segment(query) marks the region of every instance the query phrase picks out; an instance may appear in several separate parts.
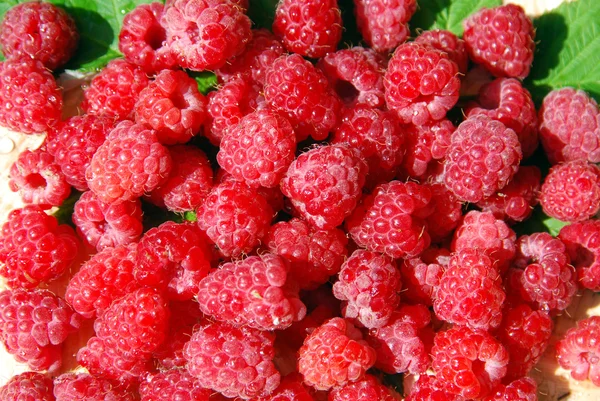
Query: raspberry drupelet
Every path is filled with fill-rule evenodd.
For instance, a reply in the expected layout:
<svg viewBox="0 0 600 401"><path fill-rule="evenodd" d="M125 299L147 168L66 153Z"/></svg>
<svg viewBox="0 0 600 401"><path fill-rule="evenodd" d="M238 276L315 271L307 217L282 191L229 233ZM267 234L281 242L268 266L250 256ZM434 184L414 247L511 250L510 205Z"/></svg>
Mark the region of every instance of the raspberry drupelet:
<svg viewBox="0 0 600 401"><path fill-rule="evenodd" d="M126 388L112 381L90 375L86 373L65 373L55 378L54 383L54 394L57 401L134 401L137 399L132 392Z"/></svg>
<svg viewBox="0 0 600 401"><path fill-rule="evenodd" d="M33 372L25 372L20 374L13 376L4 386L0 387L0 398L4 401L20 401L24 400L29 401L56 401L55 397L53 393L53 379L41 373Z"/></svg>
<svg viewBox="0 0 600 401"><path fill-rule="evenodd" d="M417 43L426 44L447 53L450 59L456 63L461 74L466 74L468 69L468 64L469 60L464 40L458 37L453 33L451 31L439 29L430 30L424 31L417 36L414 41Z"/></svg>
<svg viewBox="0 0 600 401"><path fill-rule="evenodd" d="M432 195L431 200L429 205L430 213L426 218L427 231L431 239L431 243L442 243L450 237L457 226L461 223L462 216L462 203L446 186L441 183L425 184L430 190Z"/></svg>
<svg viewBox="0 0 600 401"><path fill-rule="evenodd" d="M435 295L441 277L448 264L451 254L449 250L445 248L437 248L432 246L423 252L419 257L407 258L403 259L400 265L400 269L404 286L404 290L402 294L402 299L414 304L419 303L428 306L432 306Z"/></svg>
<svg viewBox="0 0 600 401"><path fill-rule="evenodd" d="M215 401L211 396L215 391L202 387L197 379L193 376L185 369L171 369L148 375L140 384L139 391L140 397L140 401L169 401L173 400L188 401L209 401L209 399Z"/></svg>
<svg viewBox="0 0 600 401"><path fill-rule="evenodd" d="M569 329L564 336L556 345L556 354L559 365L563 368L570 371L571 376L576 380L589 380L596 386L600 386L600 316L591 316L577 322L577 326Z"/></svg>
<svg viewBox="0 0 600 401"><path fill-rule="evenodd" d="M527 377L522 377L511 382L507 385L502 384L497 386L492 392L493 393L484 400L486 401L537 401L538 399L537 392L538 394L537 385L534 379Z"/></svg>
<svg viewBox="0 0 600 401"><path fill-rule="evenodd" d="M262 397L253 398L252 401L317 401L314 395L315 391L303 384L302 377L300 374L294 372L283 377L280 384L274 392L266 396Z"/></svg>
<svg viewBox="0 0 600 401"><path fill-rule="evenodd" d="M404 401L465 401L465 399L459 395L449 393L443 390L443 384L432 375L425 374L421 374L415 382L407 395Z"/></svg>
<svg viewBox="0 0 600 401"><path fill-rule="evenodd" d="M374 376L370 374L366 374L364 378L356 382L351 382L331 390L328 400L331 401L354 401L358 400L365 401L394 401L398 399L396 394L390 388L383 384Z"/></svg>
<svg viewBox="0 0 600 401"><path fill-rule="evenodd" d="M600 231L600 220L588 220L583 222L575 223L565 226L560 231L558 237L565 245L571 261L577 272L578 283L581 287L590 289L596 292L600 291L600 242L598 242Z"/></svg>

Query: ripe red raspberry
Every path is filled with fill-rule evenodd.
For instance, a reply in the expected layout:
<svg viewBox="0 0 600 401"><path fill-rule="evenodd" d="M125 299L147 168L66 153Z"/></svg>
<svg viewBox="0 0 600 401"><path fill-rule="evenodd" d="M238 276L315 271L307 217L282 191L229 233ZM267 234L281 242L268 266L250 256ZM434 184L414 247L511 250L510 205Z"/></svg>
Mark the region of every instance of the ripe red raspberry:
<svg viewBox="0 0 600 401"><path fill-rule="evenodd" d="M449 58L457 64L459 72L462 74L467 74L469 60L464 40L463 40L450 31L438 29L424 31L417 36L414 41L421 44L429 45L448 54Z"/></svg>
<svg viewBox="0 0 600 401"><path fill-rule="evenodd" d="M36 205L30 205L22 208L12 210L2 228L0 239L0 275L7 279L7 284L12 288L34 288L40 284L56 279L70 268L79 250L79 242L75 233L70 226L58 223L55 217L47 214L42 208Z"/></svg>
<svg viewBox="0 0 600 401"><path fill-rule="evenodd" d="M521 146L514 131L500 122L483 115L479 115L468 118L460 124L451 137L451 144L448 150L444 165L445 177L444 182L455 194L460 199L467 202L477 202L493 194L506 186L518 169L522 154Z"/></svg>
<svg viewBox="0 0 600 401"><path fill-rule="evenodd" d="M422 125L445 118L446 114L458 101L460 85L458 68L455 62L449 59L447 53L428 46L412 42L398 46L389 62L384 78L385 95L387 107L391 110L395 111L404 123L411 123L415 125Z"/></svg>
<svg viewBox="0 0 600 401"><path fill-rule="evenodd" d="M567 222L577 222L586 220L598 213L600 206L600 167L584 160L576 160L557 165L551 168L542 185L539 200L545 214L556 219Z"/></svg>
<svg viewBox="0 0 600 401"><path fill-rule="evenodd" d="M361 325L367 328L377 328L385 326L400 302L400 291L402 287L400 273L393 259L385 255L360 249L353 252L341 267L338 280L333 286L333 293L336 298L342 300L342 314L345 318L354 319Z"/></svg>
<svg viewBox="0 0 600 401"><path fill-rule="evenodd" d="M451 135L456 129L450 120L444 118L440 120L423 125L405 125L403 130L405 137L405 154L403 159L402 168L403 172L407 175L414 178L423 178L429 173L433 165L442 162L451 144Z"/></svg>
<svg viewBox="0 0 600 401"><path fill-rule="evenodd" d="M596 386L600 386L600 360L597 358L600 353L600 316L592 316L585 319L579 320L576 327L571 327L556 345L556 354L558 362L562 368L570 371L572 377L576 380L590 380Z"/></svg>
<svg viewBox="0 0 600 401"><path fill-rule="evenodd" d="M438 332L434 339L434 345L432 349L432 365L441 388L445 391L467 398L473 398L480 399L489 394L506 374L509 357L508 352L494 337L484 330L473 330L465 326L455 326L448 330Z"/></svg>
<svg viewBox="0 0 600 401"><path fill-rule="evenodd" d="M4 401L56 401L53 392L53 379L41 373L31 372L25 372L20 374L13 376L4 386L0 387L0 398Z"/></svg>
<svg viewBox="0 0 600 401"><path fill-rule="evenodd" d="M210 401L213 390L202 387L197 379L184 369L172 369L149 375L141 382L139 389L140 401L170 401L175 399L178 401Z"/></svg>
<svg viewBox="0 0 600 401"><path fill-rule="evenodd" d="M463 21L464 31L463 35L469 55L473 61L482 65L495 76L502 77L513 77L522 79L528 76L533 59L535 44L535 31L531 20L520 5L508 4L492 8L483 8Z"/></svg>
<svg viewBox="0 0 600 401"><path fill-rule="evenodd" d="M148 4L140 4L124 16L119 37L119 49L127 61L140 66L149 74L153 74L165 69L174 69L177 65L177 59L166 44L166 33L165 29L161 24L161 20L163 16L164 5L159 1Z"/></svg>
<svg viewBox="0 0 600 401"><path fill-rule="evenodd" d="M185 346L184 351L185 358L188 360L187 369L190 374L194 376L202 387L212 389L230 398L239 397L245 399L271 394L280 384L280 374L273 363L273 359L275 355L274 345L275 335L269 332L261 331L247 327L236 328L221 322L213 322L196 331Z"/></svg>
<svg viewBox="0 0 600 401"><path fill-rule="evenodd" d="M287 117L296 131L298 141L304 140L310 136L317 141L326 139L329 133L337 125L341 107L341 101L337 95L330 86L324 74L312 64L297 54L281 56L274 61L271 68L267 72L264 93L265 99L268 105L281 112Z"/></svg>
<svg viewBox="0 0 600 401"><path fill-rule="evenodd" d="M384 253L393 258L413 257L418 255L429 246L430 240L423 217L430 213L428 208L432 195L429 187L411 182L392 181L377 186L371 194L363 196L361 203L354 211L346 222L348 232L356 243L360 246L378 252Z"/></svg>
<svg viewBox="0 0 600 401"><path fill-rule="evenodd" d="M65 373L54 379L54 394L57 401L136 401L133 393L111 381L84 373Z"/></svg>
<svg viewBox="0 0 600 401"><path fill-rule="evenodd" d="M565 161L583 159L593 163L600 163L600 110L595 100L582 90L567 87L551 91L544 99L539 112L539 128L541 142L550 162L554 164Z"/></svg>
<svg viewBox="0 0 600 401"><path fill-rule="evenodd" d="M498 386L493 390L491 395L484 399L486 401L538 401L537 390L537 384L531 377L522 377L511 382L507 385L502 384Z"/></svg>
<svg viewBox="0 0 600 401"><path fill-rule="evenodd" d="M301 375L297 373L290 373L284 377L276 390L268 396L255 398L252 401L316 401L316 399L313 395L314 391L312 391L303 384Z"/></svg>
<svg viewBox="0 0 600 401"><path fill-rule="evenodd" d="M14 356L17 362L26 363L31 370L47 370L54 373L61 365L61 358L62 344L70 333L77 331L81 324L81 317L61 298L47 290L37 289L29 291L22 289L0 291L0 338L8 353Z"/></svg>
<svg viewBox="0 0 600 401"><path fill-rule="evenodd" d="M429 306L433 306L433 300L441 277L448 264L451 255L449 249L430 247L422 253L419 257L403 259L400 265L401 276L405 291L401 294L403 299L411 303L420 303Z"/></svg>
<svg viewBox="0 0 600 401"><path fill-rule="evenodd" d="M37 60L19 59L0 62L0 104L4 105L0 109L0 125L17 132L28 134L45 132L54 126L60 121L63 102L62 94L52 74Z"/></svg>
<svg viewBox="0 0 600 401"><path fill-rule="evenodd" d="M455 394L448 393L443 390L443 384L433 376L426 374L421 374L418 379L413 385L404 401L466 401L465 398Z"/></svg>
<svg viewBox="0 0 600 401"><path fill-rule="evenodd" d="M354 401L358 400L365 401L394 401L400 399L391 389L381 383L374 375L366 374L364 378L356 382L351 382L346 384L341 387L334 388L330 393L327 401Z"/></svg>
<svg viewBox="0 0 600 401"><path fill-rule="evenodd" d="M80 106L83 111L88 114L100 115L104 115L120 120L132 118L135 105L142 90L147 87L150 81L148 77L142 68L123 59L114 59L93 78L90 84L84 91L83 100Z"/></svg>
<svg viewBox="0 0 600 401"><path fill-rule="evenodd" d="M427 231L433 243L441 243L449 237L462 220L462 204L458 198L444 185L440 183L434 183L432 184L427 184L431 191L432 196L429 206L431 213L426 218Z"/></svg>
<svg viewBox="0 0 600 401"><path fill-rule="evenodd" d="M417 0L396 0L392 1L372 0L354 0L355 10L358 28L364 39L368 45L377 51L383 53L392 51L399 45L405 41L409 35L408 22L417 9Z"/></svg>
<svg viewBox="0 0 600 401"><path fill-rule="evenodd" d="M86 170L86 178L89 187L98 197L102 202L111 203L122 201L132 200L152 191L161 185L167 178L172 164L170 155L165 147L159 143L154 130L148 129L142 125L126 120L119 123L109 134L105 142L98 148Z"/></svg>
<svg viewBox="0 0 600 401"><path fill-rule="evenodd" d="M598 241L598 235L600 232L600 221L596 220L589 220L583 222L575 223L565 226L561 229L558 237L565 245L571 261L577 272L578 282L581 287L590 289L596 292L600 291L600 244Z"/></svg>
<svg viewBox="0 0 600 401"><path fill-rule="evenodd" d="M377 360L375 366L387 373L391 374L408 372L414 374L424 373L430 367L430 359L429 355L433 341L434 333L430 325L431 321L431 316L427 306L416 304L418 305L403 305L394 312L386 325L380 328L370 330L367 340L370 346L374 348L377 354Z"/></svg>
<svg viewBox="0 0 600 401"><path fill-rule="evenodd" d="M376 358L375 352L363 339L362 333L348 320L336 317L325 322L308 335L298 353L298 371L304 376L304 383L313 387L318 390L329 390L349 383L358 381L364 378L367 370L374 365Z"/></svg>
<svg viewBox="0 0 600 401"><path fill-rule="evenodd" d="M30 1L11 7L5 14L0 27L0 44L4 56L8 59L30 58L39 61L50 70L54 70L66 63L74 53L78 43L79 35L73 19L65 10L52 4L39 1Z"/></svg>
<svg viewBox="0 0 600 401"><path fill-rule="evenodd" d="M222 67L228 59L242 53L246 45L251 40L251 21L244 13L242 9L233 2L222 0L172 0L167 3L161 22L166 29L168 46L176 56L181 67L197 71L210 70Z"/></svg>

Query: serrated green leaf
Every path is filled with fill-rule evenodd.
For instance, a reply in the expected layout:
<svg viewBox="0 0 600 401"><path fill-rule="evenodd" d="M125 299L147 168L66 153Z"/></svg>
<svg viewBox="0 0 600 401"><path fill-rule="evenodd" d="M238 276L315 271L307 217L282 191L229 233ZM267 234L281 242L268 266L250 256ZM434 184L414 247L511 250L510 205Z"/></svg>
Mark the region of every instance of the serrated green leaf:
<svg viewBox="0 0 600 401"><path fill-rule="evenodd" d="M554 218L548 217L546 215L546 218L542 220L542 223L549 233L553 236L557 236L562 228L567 225L569 224L569 223L558 220Z"/></svg>
<svg viewBox="0 0 600 401"><path fill-rule="evenodd" d="M600 101L600 0L578 0L571 3L566 3L554 10L535 19L537 47L531 72L525 83L538 104L550 90L569 86L583 89Z"/></svg>
<svg viewBox="0 0 600 401"><path fill-rule="evenodd" d="M419 0L417 12L415 13L410 22L411 30L415 33L421 30L440 29L448 30L460 36L463 32L462 21L470 15L483 7L494 7L502 5L502 0Z"/></svg>

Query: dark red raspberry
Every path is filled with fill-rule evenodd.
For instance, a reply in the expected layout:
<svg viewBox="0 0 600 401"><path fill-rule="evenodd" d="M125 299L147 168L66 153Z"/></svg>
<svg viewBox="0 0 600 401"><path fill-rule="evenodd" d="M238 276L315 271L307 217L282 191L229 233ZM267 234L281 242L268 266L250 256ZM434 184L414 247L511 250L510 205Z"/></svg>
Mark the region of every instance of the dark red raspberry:
<svg viewBox="0 0 600 401"><path fill-rule="evenodd" d="M160 2L155 2L148 4L139 4L133 10L126 14L123 20L119 37L119 49L123 54L126 60L132 63L141 66L148 74L153 74L165 69L174 69L177 65L177 59L166 44L166 33L165 29L161 24L164 9L164 5Z"/></svg>
<svg viewBox="0 0 600 401"><path fill-rule="evenodd" d="M63 102L62 94L52 74L38 60L20 59L0 62L0 105L0 124L14 131L27 134L46 132L60 121Z"/></svg>
<svg viewBox="0 0 600 401"><path fill-rule="evenodd" d="M125 388L118 385L114 382L93 376L86 373L65 373L54 379L54 394L57 401L135 401L136 399L133 394Z"/></svg>
<svg viewBox="0 0 600 401"><path fill-rule="evenodd" d="M586 220L594 216L600 210L600 167L584 160L576 160L557 165L551 168L542 185L539 200L544 212L549 216L565 222L578 222Z"/></svg>
<svg viewBox="0 0 600 401"><path fill-rule="evenodd" d="M560 162L581 159L594 163L600 162L600 111L595 100L583 91L568 87L551 91L544 99L539 112L539 128L541 143L551 164L555 164Z"/></svg>
<svg viewBox="0 0 600 401"><path fill-rule="evenodd" d="M46 68L53 70L65 64L74 53L78 43L79 35L73 19L65 10L53 4L39 1L30 1L10 7L4 16L0 28L0 43L4 56L8 59L30 58L41 62Z"/></svg>
<svg viewBox="0 0 600 401"><path fill-rule="evenodd" d="M132 118L135 105L142 90L147 87L150 81L148 77L142 68L123 59L115 59L108 63L109 64L94 77L89 85L84 91L83 100L80 106L83 111L88 114L100 115L104 115L120 120Z"/></svg>
<svg viewBox="0 0 600 401"><path fill-rule="evenodd" d="M49 377L43 374L34 372L25 372L10 378L0 389L0 398L4 401L54 401L56 400L53 394L53 380Z"/></svg>
<svg viewBox="0 0 600 401"><path fill-rule="evenodd" d="M341 101L329 84L324 74L312 64L297 54L281 56L273 62L272 67L267 72L264 93L267 104L287 116L296 131L298 142L311 136L315 140L324 140L337 124L341 106Z"/></svg>
<svg viewBox="0 0 600 401"><path fill-rule="evenodd" d="M520 5L508 4L492 8L483 8L470 16L463 21L464 30L463 37L471 59L477 63L482 65L494 75L500 77L513 77L522 79L528 76L533 59L535 44L535 31L531 19L526 15L524 10Z"/></svg>
<svg viewBox="0 0 600 401"><path fill-rule="evenodd" d="M451 254L449 250L444 248L440 248L430 247L422 253L419 257L403 259L400 265L401 277L404 284L404 290L402 294L402 299L414 303L420 303L428 306L432 306L434 297L441 277L448 264Z"/></svg>
<svg viewBox="0 0 600 401"><path fill-rule="evenodd" d="M309 389L303 384L301 375L297 373L290 373L283 378L278 388L274 392L267 396L263 397L254 398L253 401L316 401L315 397L311 394L315 393Z"/></svg>
<svg viewBox="0 0 600 401"><path fill-rule="evenodd" d="M47 370L54 373L61 365L62 357L61 358L62 344L70 333L77 331L81 324L81 317L61 298L47 290L37 289L29 291L20 289L0 291L0 339L8 352L14 357L17 362L26 363L31 370Z"/></svg>
<svg viewBox="0 0 600 401"><path fill-rule="evenodd" d="M570 328L561 340L556 345L556 353L558 362L562 368L570 371L572 377L577 380L589 380L596 386L600 386L600 361L597 356L600 355L600 316L592 316L585 319L579 320L576 327Z"/></svg>
<svg viewBox="0 0 600 401"><path fill-rule="evenodd" d="M170 155L166 147L160 144L154 131L143 126L127 120L119 123L109 134L105 142L98 148L86 170L86 178L89 188L98 196L99 200L108 203L131 200L138 198L162 185L167 178L172 164Z"/></svg>
<svg viewBox="0 0 600 401"><path fill-rule="evenodd" d="M462 202L444 185L440 183L427 184L431 191L432 196L429 206L431 213L426 218L427 231L433 243L440 243L449 238L454 230L460 224L462 217Z"/></svg>
<svg viewBox="0 0 600 401"><path fill-rule="evenodd" d="M465 398L455 394L448 393L442 389L444 385L433 376L426 374L420 374L418 380L413 385L404 401L466 401Z"/></svg>
<svg viewBox="0 0 600 401"><path fill-rule="evenodd" d="M448 150L444 165L445 177L444 182L455 194L460 199L467 202L477 202L492 195L500 189L504 188L513 176L517 172L522 155L521 145L515 132L500 122L483 115L478 115L469 118L459 125L451 137L451 144Z"/></svg>
<svg viewBox="0 0 600 401"><path fill-rule="evenodd" d="M280 374L273 363L273 359L275 355L274 345L275 335L269 332L261 331L247 327L236 328L220 322L213 322L196 331L185 346L184 351L185 357L188 361L187 370L203 388L209 388L221 393L227 397L248 399L260 396L265 396L273 392L280 383Z"/></svg>
<svg viewBox="0 0 600 401"><path fill-rule="evenodd" d="M436 29L424 31L417 36L414 41L421 44L426 44L443 51L447 53L450 59L456 63L461 74L466 74L468 69L468 64L469 60L464 40L458 37L453 33L447 30Z"/></svg>
<svg viewBox="0 0 600 401"><path fill-rule="evenodd" d="M438 332L435 337L432 352L432 365L440 386L444 391L464 397L480 399L489 394L506 374L509 357L508 352L494 337L484 330L473 330L465 326L456 326L448 330Z"/></svg>
<svg viewBox="0 0 600 401"><path fill-rule="evenodd" d="M355 10L358 28L367 44L378 52L390 52L406 40L409 35L408 22L417 9L417 0L397 0L393 1L373 0L354 0Z"/></svg>
<svg viewBox="0 0 600 401"><path fill-rule="evenodd" d="M33 288L41 284L58 278L72 266L79 250L79 242L75 233L70 226L58 223L55 217L47 214L42 208L36 205L31 205L12 210L2 228L0 239L0 261L2 265L0 269L0 275L7 279L7 284L13 288Z"/></svg>
<svg viewBox="0 0 600 401"><path fill-rule="evenodd" d="M577 272L578 282L581 287L590 289L596 292L600 291L600 244L599 240L600 228L600 221L596 220L590 220L582 222L576 223L565 226L561 229L558 237L565 245L571 261Z"/></svg>
<svg viewBox="0 0 600 401"><path fill-rule="evenodd" d="M351 382L332 390L328 398L328 401L354 401L358 400L365 401L394 401L399 399L397 394L396 394L389 388L381 383L374 375L366 374L364 378L356 382Z"/></svg>
<svg viewBox="0 0 600 401"><path fill-rule="evenodd" d="M384 82L386 103L389 109L395 111L404 123L411 123L415 125L422 125L445 118L446 114L458 101L460 85L458 68L455 62L449 59L447 53L429 46L412 42L398 46L389 62L384 78Z"/></svg>
<svg viewBox="0 0 600 401"><path fill-rule="evenodd" d="M233 2L222 0L172 0L167 3L161 22L166 29L168 46L176 56L181 67L197 71L210 70L222 67L228 59L241 53L251 38L251 21L244 13L242 9Z"/></svg>
<svg viewBox="0 0 600 401"><path fill-rule="evenodd" d="M531 377L522 377L511 382L507 385L502 384L498 386L493 390L491 395L484 399L486 401L538 401L537 390L537 384Z"/></svg>
<svg viewBox="0 0 600 401"><path fill-rule="evenodd" d="M141 383L139 389L140 401L170 401L175 399L178 401L210 401L213 390L202 387L197 379L184 369L172 369L149 375Z"/></svg>
<svg viewBox="0 0 600 401"><path fill-rule="evenodd" d="M329 320L317 328L308 335L298 353L298 371L304 376L304 383L313 387L318 390L329 390L349 383L358 381L364 378L367 370L374 365L376 358L375 352L363 339L362 333L348 320L337 317Z"/></svg>
<svg viewBox="0 0 600 401"><path fill-rule="evenodd" d="M456 129L452 122L445 118L440 120L423 125L415 125L411 124L403 126L403 130L405 137L405 153L402 165L403 172L410 177L418 178L422 178L426 176L432 168L432 165L441 163L446 155L447 151L451 144L451 135Z"/></svg>

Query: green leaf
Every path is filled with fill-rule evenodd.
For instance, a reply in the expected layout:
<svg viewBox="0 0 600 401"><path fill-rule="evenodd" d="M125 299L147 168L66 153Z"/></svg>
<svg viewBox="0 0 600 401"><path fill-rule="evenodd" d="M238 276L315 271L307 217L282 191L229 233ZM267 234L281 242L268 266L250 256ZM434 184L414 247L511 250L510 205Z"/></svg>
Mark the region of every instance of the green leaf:
<svg viewBox="0 0 600 401"><path fill-rule="evenodd" d="M554 89L570 86L585 90L593 97L600 101L600 2L596 0L578 0L571 3L565 3L556 9L545 14L535 19L537 47L531 72L525 83L538 104L548 92Z"/></svg>
<svg viewBox="0 0 600 401"><path fill-rule="evenodd" d="M274 19L275 13L279 0L249 0L249 4L248 15L254 23L258 28L265 28L271 30L272 24Z"/></svg>
<svg viewBox="0 0 600 401"><path fill-rule="evenodd" d="M557 236L561 229L570 223L564 222L548 216L543 212L541 207L538 204L535 208L530 218L523 222L515 225L513 228L518 235L530 235L539 232L548 232L553 236Z"/></svg>
<svg viewBox="0 0 600 401"><path fill-rule="evenodd" d="M463 32L462 21L470 15L483 7L494 7L502 5L502 0L419 0L417 12L413 16L410 22L410 26L414 34L420 30L441 29L448 30L460 36Z"/></svg>
<svg viewBox="0 0 600 401"><path fill-rule="evenodd" d="M187 71L188 75L189 75L196 80L198 86L198 90L205 95L209 92L215 89L218 83L217 76L213 72L209 71L196 72L194 71Z"/></svg>

